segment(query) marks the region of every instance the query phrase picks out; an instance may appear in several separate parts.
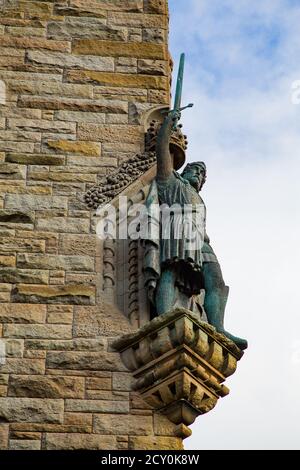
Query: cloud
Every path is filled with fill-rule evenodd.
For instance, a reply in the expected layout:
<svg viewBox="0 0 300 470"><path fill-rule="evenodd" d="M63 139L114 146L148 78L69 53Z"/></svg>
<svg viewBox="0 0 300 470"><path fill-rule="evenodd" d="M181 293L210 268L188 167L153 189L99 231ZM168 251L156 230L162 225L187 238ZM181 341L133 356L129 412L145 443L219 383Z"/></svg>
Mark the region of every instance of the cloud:
<svg viewBox="0 0 300 470"><path fill-rule="evenodd" d="M300 380L299 348L300 342L300 298L299 281L300 249L299 183L300 167L300 107L291 104L292 82L300 79L300 6L298 1L286 0L265 0L261 2L250 0L169 0L171 15L171 51L176 61L183 50L187 55L184 104L194 101L195 107L183 113L183 124L190 141L188 160L205 160L208 167L208 180L203 192L208 210L208 232L221 263L225 279L231 288L226 317L227 330L249 339L249 349L242 360L236 373L228 382L231 392L229 397L222 399L213 412L198 419L191 438L186 441L186 447L192 449L254 449L299 448L300 414L300 402L298 395Z"/></svg>

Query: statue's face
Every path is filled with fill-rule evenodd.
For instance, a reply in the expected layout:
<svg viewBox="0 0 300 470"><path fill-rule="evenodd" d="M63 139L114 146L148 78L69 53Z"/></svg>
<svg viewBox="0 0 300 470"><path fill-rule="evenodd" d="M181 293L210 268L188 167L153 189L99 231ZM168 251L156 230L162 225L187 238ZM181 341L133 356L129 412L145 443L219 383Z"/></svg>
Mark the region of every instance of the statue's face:
<svg viewBox="0 0 300 470"><path fill-rule="evenodd" d="M191 185L199 192L202 188L205 182L205 173L204 169L199 166L192 166L185 169L182 176L184 177L184 179L188 180Z"/></svg>

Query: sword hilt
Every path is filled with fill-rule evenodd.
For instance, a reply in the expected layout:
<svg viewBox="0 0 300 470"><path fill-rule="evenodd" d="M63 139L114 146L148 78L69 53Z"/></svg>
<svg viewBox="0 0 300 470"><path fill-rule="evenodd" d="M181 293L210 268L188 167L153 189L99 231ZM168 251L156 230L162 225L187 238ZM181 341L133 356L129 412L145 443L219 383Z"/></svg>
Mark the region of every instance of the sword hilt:
<svg viewBox="0 0 300 470"><path fill-rule="evenodd" d="M171 113L176 112L174 111L180 112L188 108L192 108L194 105L195 104L191 103L186 106L178 109L166 110L162 110L161 113L164 114L170 115ZM173 130L177 130L176 129L179 119L178 119L174 122L173 129Z"/></svg>

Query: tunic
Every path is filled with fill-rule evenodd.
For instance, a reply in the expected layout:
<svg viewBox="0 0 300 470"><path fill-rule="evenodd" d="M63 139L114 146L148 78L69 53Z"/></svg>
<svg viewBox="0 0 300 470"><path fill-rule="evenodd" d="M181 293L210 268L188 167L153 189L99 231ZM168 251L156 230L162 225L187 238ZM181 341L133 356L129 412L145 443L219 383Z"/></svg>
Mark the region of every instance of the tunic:
<svg viewBox="0 0 300 470"><path fill-rule="evenodd" d="M146 279L146 287L156 287L162 269L173 269L176 274L176 285L180 291L189 296L199 294L203 288L202 268L203 258L202 251L204 240L206 217L206 210L203 200L195 189L175 171L166 179L156 179L152 184L146 203L149 214L151 205L155 203L161 206L172 208L177 204L177 210L170 212L170 216L166 224L163 217L160 221L159 240L153 239L146 241L146 249L144 261L144 271Z"/></svg>

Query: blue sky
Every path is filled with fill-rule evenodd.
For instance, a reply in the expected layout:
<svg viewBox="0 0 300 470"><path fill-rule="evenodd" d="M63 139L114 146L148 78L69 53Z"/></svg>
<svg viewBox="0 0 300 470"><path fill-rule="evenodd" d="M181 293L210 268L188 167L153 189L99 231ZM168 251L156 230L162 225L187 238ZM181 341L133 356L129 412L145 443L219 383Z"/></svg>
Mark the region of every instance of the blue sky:
<svg viewBox="0 0 300 470"><path fill-rule="evenodd" d="M208 212L208 232L221 263L225 279L231 289L226 318L227 329L249 339L249 349L240 364L237 373L227 381L232 393L219 402L215 410L209 414L199 418L193 428L193 435L185 444L188 449L257 449L300 448L300 400L298 391L300 384L300 294L299 283L300 249L299 185L300 165L300 105L291 104L292 83L300 78L300 0L169 0L171 18L170 49L177 67L180 53L185 52L187 56L184 90L184 104L194 101L194 108L184 111L182 122L189 139L188 161L204 160L208 167L208 180L203 192Z"/></svg>

